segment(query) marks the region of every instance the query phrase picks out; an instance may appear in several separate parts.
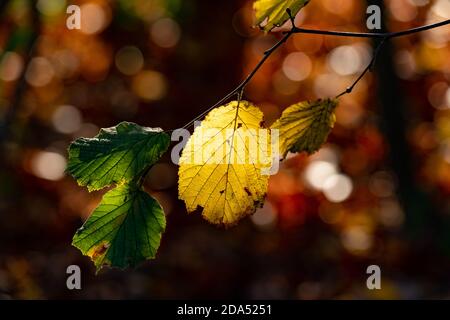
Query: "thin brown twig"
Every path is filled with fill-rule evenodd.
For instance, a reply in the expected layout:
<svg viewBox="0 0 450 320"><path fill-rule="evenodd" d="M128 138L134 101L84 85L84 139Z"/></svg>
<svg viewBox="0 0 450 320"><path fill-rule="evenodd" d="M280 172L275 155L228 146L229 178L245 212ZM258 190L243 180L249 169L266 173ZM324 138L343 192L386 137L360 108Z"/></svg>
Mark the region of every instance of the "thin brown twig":
<svg viewBox="0 0 450 320"><path fill-rule="evenodd" d="M284 36L274 45L269 49L264 52L263 56L253 69L248 75L239 85L213 105L196 117L184 125L182 128L186 129L192 125L196 121L205 116L208 112L217 107L235 95L240 95L242 98L242 94L247 84L248 84L270 56L294 34L300 33L309 34L326 35L348 37L371 38L382 38L375 50L372 58L369 64L351 86L350 86L336 97L339 97L345 94L351 93L354 88L367 72L371 70L376 60L377 56L386 40L393 38L409 35L439 27L450 24L450 19L436 23L397 32L379 33L345 32L338 31L316 30L295 27L294 19L289 8L287 12L292 25L291 30L284 32ZM172 130L167 131L168 132L172 132Z"/></svg>
<svg viewBox="0 0 450 320"><path fill-rule="evenodd" d="M354 88L357 84L364 76L368 71L371 71L376 61L376 59L382 47L387 39L388 38L383 38L379 43L374 51L374 53L368 65L367 66L354 82L353 82L351 86L347 87L344 91L337 95L336 98L338 98L345 94L348 94L352 92Z"/></svg>
<svg viewBox="0 0 450 320"><path fill-rule="evenodd" d="M264 52L263 56L254 68L242 82L235 88L229 93L217 102L212 106L206 110L182 127L184 129L188 128L191 125L196 121L201 118L205 115L210 111L223 103L233 96L243 92L246 86L252 79L258 71L264 64L269 57L284 43L291 37L295 29L294 20L289 9L287 11L290 17L292 23L292 27L291 31L287 33L274 45L270 48Z"/></svg>

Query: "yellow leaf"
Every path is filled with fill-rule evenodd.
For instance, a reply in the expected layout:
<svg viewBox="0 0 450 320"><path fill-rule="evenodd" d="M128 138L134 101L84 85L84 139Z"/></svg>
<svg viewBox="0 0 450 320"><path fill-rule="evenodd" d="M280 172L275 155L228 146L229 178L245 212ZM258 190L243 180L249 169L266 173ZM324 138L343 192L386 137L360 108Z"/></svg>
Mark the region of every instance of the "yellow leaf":
<svg viewBox="0 0 450 320"><path fill-rule="evenodd" d="M203 208L202 214L205 219L214 224L232 225L245 216L251 214L263 203L267 191L268 173L271 163L269 147L270 143L270 131L262 128L263 120L263 114L258 108L246 101L234 101L226 105L212 110L195 130L185 147L180 158L179 179L179 198L185 201L188 212L192 212L199 207Z"/></svg>
<svg viewBox="0 0 450 320"><path fill-rule="evenodd" d="M272 125L272 129L278 129L280 140L280 153L285 157L288 152L300 152L304 151L311 154L318 150L322 144L326 142L328 136L335 123L335 116L334 111L337 105L337 99L328 99L324 100L319 100L312 102L305 101L291 106L284 110L280 118Z"/></svg>
<svg viewBox="0 0 450 320"><path fill-rule="evenodd" d="M291 11L291 13L294 17L310 0L255 0L253 6L255 11L256 17L256 24L262 28L263 30L267 32L271 30L275 27L280 26L290 18L286 10L289 8Z"/></svg>

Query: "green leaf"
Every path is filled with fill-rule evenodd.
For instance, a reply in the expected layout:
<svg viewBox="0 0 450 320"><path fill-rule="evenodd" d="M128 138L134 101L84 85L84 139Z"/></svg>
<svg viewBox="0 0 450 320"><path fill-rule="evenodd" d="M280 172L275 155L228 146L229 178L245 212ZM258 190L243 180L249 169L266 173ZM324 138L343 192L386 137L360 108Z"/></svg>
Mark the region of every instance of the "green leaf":
<svg viewBox="0 0 450 320"><path fill-rule="evenodd" d="M69 148L69 160L67 170L77 181L81 186L87 186L90 191L97 190L115 183L122 183L130 181L139 177L148 167L156 162L167 149L170 143L170 137L159 128L152 128L142 127L136 124L127 122L123 122L115 127L101 129L99 134L93 138L81 138L72 143Z"/></svg>
<svg viewBox="0 0 450 320"><path fill-rule="evenodd" d="M132 267L143 261L155 257L160 241L162 233L165 229L166 222L163 210L157 201L136 185L123 184L105 194L101 202L90 217L74 236L72 244L92 259L98 271L105 265L121 268Z"/></svg>
<svg viewBox="0 0 450 320"><path fill-rule="evenodd" d="M261 27L264 31L268 32L274 28L280 26L290 18L287 12L287 8L291 10L291 13L294 17L310 0L255 0L253 6L255 10L256 20L256 24Z"/></svg>
<svg viewBox="0 0 450 320"><path fill-rule="evenodd" d="M284 110L280 118L270 128L279 130L280 148L280 153L285 157L288 152L300 152L304 151L311 154L318 150L326 141L329 134L335 123L335 116L334 111L337 105L337 99L326 99L312 102L306 101L295 104Z"/></svg>

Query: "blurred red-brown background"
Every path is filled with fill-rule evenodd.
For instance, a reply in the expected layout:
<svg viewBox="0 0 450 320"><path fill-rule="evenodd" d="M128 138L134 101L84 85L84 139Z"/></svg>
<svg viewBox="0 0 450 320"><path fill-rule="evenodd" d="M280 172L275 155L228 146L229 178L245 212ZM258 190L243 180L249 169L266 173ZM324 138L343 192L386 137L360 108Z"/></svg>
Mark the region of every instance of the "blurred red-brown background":
<svg viewBox="0 0 450 320"><path fill-rule="evenodd" d="M366 75L351 94L343 96L337 110L337 123L326 145L314 156L290 155L281 165L280 172L271 178L266 206L228 231L208 224L197 214L187 215L183 202L177 200L177 168L167 155L150 171L145 188L159 200L167 213L168 226L156 259L128 271L104 269L96 276L93 264L70 244L73 234L99 202L102 192L89 193L64 173L69 143L78 137L93 137L101 127L110 127L124 120L169 130L181 127L229 92L255 66L264 51L281 38L279 33L265 35L253 25L252 1L109 0L12 0L0 2L0 115L1 122L0 219L0 298L113 298L272 298L277 299L364 298L450 298L450 26L392 40L381 53L373 74ZM264 112L267 124L272 123L288 105L303 100L334 96L351 83L369 62L372 52L371 40L297 34L273 55L246 88L245 99L255 102ZM388 31L401 30L450 19L449 0L391 0L387 1L313 0L296 18L297 24L309 28L349 31L366 31L366 10L368 3L383 4L383 19ZM66 268L73 263L82 266L82 291L69 291L66 287ZM383 290L366 289L366 267L372 264L381 266ZM66 29L66 7L72 3L81 6L81 30Z"/></svg>

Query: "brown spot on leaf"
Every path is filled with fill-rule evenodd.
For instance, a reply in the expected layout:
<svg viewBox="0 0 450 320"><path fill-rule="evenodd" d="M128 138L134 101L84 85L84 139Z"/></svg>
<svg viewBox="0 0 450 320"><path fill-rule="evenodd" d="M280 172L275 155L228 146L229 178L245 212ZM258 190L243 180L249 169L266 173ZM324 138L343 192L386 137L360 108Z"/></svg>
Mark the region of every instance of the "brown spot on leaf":
<svg viewBox="0 0 450 320"><path fill-rule="evenodd" d="M252 194L250 190L246 187L244 187L244 191L246 192L248 196L251 196Z"/></svg>
<svg viewBox="0 0 450 320"><path fill-rule="evenodd" d="M104 255L110 246L110 243L106 241L105 241L100 244L96 246L95 246L89 250L89 254L88 255L93 259L91 260L95 260Z"/></svg>

